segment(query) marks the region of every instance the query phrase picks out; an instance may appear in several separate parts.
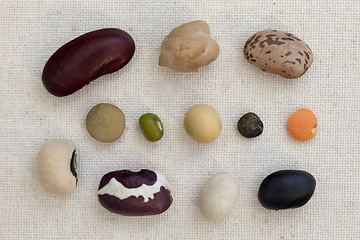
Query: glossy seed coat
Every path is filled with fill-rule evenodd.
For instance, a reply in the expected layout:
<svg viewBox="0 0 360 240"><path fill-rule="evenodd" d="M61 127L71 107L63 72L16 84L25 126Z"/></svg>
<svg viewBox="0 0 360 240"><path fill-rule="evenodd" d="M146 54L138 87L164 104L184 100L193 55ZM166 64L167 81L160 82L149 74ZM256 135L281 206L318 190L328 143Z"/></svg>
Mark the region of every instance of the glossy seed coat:
<svg viewBox="0 0 360 240"><path fill-rule="evenodd" d="M142 169L141 171L135 172L127 170L122 170L110 172L104 175L100 182L98 190L98 199L101 205L109 211L120 215L131 216L140 216L160 214L167 210L169 208L173 201L171 194L170 185L164 175L158 172L146 169Z"/></svg>
<svg viewBox="0 0 360 240"><path fill-rule="evenodd" d="M158 115L151 113L146 113L139 118L139 123L144 136L148 141L154 142L159 140L163 137L164 131L163 125Z"/></svg>
<svg viewBox="0 0 360 240"><path fill-rule="evenodd" d="M304 171L296 170L282 170L273 173L266 177L262 182L259 189L258 194L258 199L261 205L265 208L272 210L278 210L292 208L297 208L302 206L308 202L312 196L315 190L316 182L315 178L309 173Z"/></svg>
<svg viewBox="0 0 360 240"><path fill-rule="evenodd" d="M103 75L117 71L126 65L131 59L135 51L135 45L134 41L130 35L124 31L119 29L110 28L108 29L103 29L90 32L78 37L59 48L48 60L43 70L42 77L42 81L45 88L52 94L56 96L66 96L75 92L99 77Z"/></svg>

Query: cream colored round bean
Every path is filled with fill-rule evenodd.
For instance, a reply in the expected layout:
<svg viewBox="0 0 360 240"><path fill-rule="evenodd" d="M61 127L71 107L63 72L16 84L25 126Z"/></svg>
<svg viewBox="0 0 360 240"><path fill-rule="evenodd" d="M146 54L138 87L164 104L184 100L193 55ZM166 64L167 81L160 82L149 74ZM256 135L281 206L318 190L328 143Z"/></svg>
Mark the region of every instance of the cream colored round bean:
<svg viewBox="0 0 360 240"><path fill-rule="evenodd" d="M221 132L222 126L222 122L219 113L212 107L208 105L204 104L199 104L190 108L185 115L184 120L185 129L189 136L193 138L196 141L200 143L209 143L215 141Z"/></svg>
<svg viewBox="0 0 360 240"><path fill-rule="evenodd" d="M76 148L73 142L69 140L63 139L54 139L49 141L45 143L38 153L36 161L36 165L37 173L39 180L45 190L51 194L56 195L63 195L67 194L71 192L75 189L77 183L76 164L76 157L75 152Z"/></svg>

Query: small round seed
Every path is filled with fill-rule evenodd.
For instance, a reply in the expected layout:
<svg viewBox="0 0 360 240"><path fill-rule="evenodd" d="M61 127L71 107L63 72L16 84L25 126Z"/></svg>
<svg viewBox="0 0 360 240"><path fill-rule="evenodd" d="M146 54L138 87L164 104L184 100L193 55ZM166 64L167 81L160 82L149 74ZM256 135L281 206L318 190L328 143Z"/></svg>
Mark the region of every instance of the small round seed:
<svg viewBox="0 0 360 240"><path fill-rule="evenodd" d="M189 136L199 143L209 143L215 141L220 134L222 127L222 123L221 118L218 112L212 107L208 105L204 104L199 104L193 106L189 109L185 115L184 120L185 129Z"/></svg>
<svg viewBox="0 0 360 240"><path fill-rule="evenodd" d="M318 130L317 119L315 115L311 110L305 109L300 109L291 116L288 121L288 127L291 135L296 139L301 141L305 141L309 140L313 138L317 135Z"/></svg>
<svg viewBox="0 0 360 240"><path fill-rule="evenodd" d="M139 123L145 138L149 141L154 142L160 140L163 136L164 132L163 125L158 115L151 113L146 113L139 118Z"/></svg>
<svg viewBox="0 0 360 240"><path fill-rule="evenodd" d="M263 131L263 124L259 117L254 113L250 112L244 115L239 119L237 127L238 127L238 131L239 131L241 135L247 138L253 138L259 136Z"/></svg>
<svg viewBox="0 0 360 240"><path fill-rule="evenodd" d="M105 103L100 103L92 108L89 112L86 119L86 126L88 131L91 136L97 140L104 142L112 142L119 138L122 134L125 128L125 117L122 111L117 107L111 104Z"/></svg>

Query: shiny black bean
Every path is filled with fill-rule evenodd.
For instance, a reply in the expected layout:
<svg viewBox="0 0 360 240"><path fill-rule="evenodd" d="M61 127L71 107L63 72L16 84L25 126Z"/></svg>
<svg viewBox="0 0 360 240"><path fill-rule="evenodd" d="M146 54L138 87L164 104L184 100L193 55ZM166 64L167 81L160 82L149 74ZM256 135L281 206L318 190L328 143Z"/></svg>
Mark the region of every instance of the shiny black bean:
<svg viewBox="0 0 360 240"><path fill-rule="evenodd" d="M315 178L309 173L304 171L296 170L282 170L273 173L266 177L262 182L259 189L258 194L258 199L262 206L265 208L273 210L278 210L292 208L297 208L302 206L308 202L312 196L315 190L316 182Z"/></svg>

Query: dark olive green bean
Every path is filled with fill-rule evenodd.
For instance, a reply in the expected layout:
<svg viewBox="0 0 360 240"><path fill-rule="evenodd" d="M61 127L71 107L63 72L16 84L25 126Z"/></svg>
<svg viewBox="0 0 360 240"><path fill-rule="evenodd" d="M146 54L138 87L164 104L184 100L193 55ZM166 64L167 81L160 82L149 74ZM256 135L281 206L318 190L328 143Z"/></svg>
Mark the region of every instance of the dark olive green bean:
<svg viewBox="0 0 360 240"><path fill-rule="evenodd" d="M259 136L263 131L263 124L259 117L254 113L248 112L250 113L247 113L240 118L238 122L238 130L242 136L246 137L247 138L253 138Z"/></svg>

